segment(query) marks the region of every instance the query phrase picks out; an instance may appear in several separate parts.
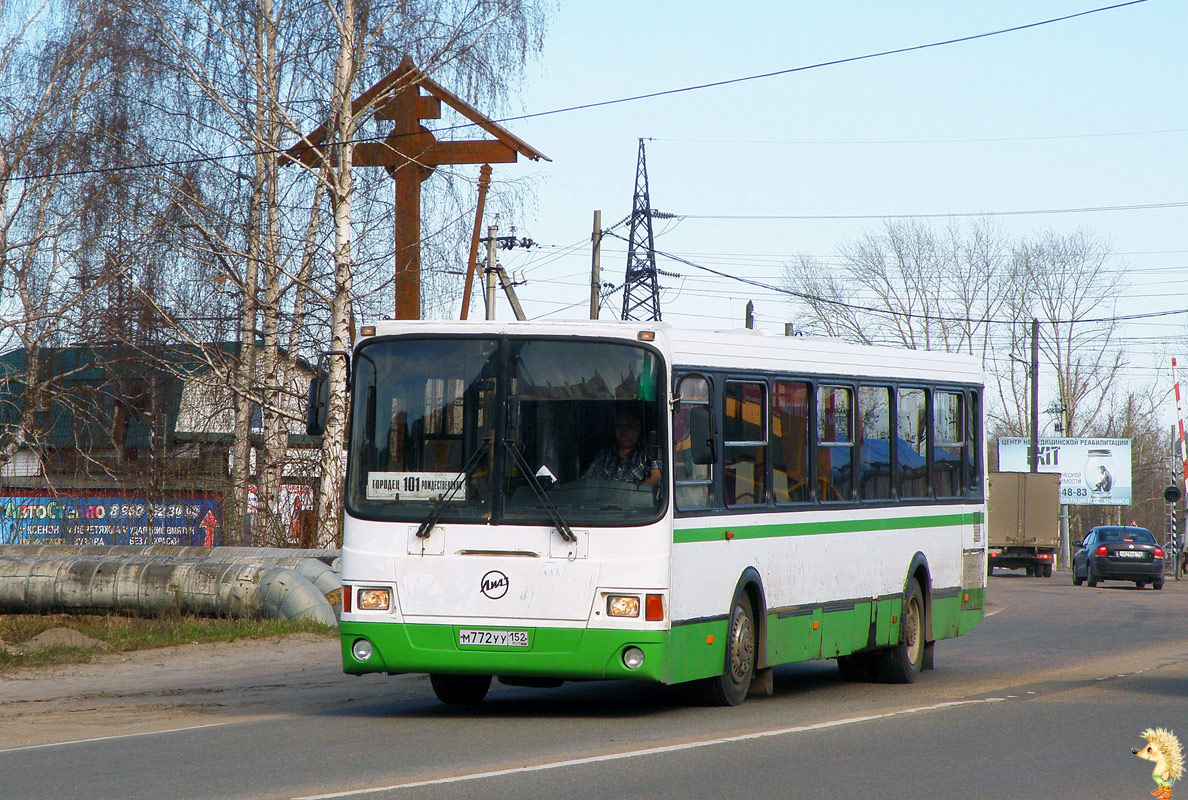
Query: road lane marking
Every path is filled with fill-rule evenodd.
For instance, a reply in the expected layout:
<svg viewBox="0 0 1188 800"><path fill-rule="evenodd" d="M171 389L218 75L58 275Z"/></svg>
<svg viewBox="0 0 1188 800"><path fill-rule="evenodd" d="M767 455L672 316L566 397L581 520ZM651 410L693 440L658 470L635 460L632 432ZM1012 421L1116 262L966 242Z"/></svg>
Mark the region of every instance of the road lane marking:
<svg viewBox="0 0 1188 800"><path fill-rule="evenodd" d="M623 752L556 761L539 764L400 783L383 786L296 797L291 800L331 800L426 786L466 782L627 759L658 755L718 745L841 727L848 725L879 720L911 714L972 705L1003 702L1004 698L995 697L968 700L952 701L884 713L756 732Z"/></svg>
<svg viewBox="0 0 1188 800"><path fill-rule="evenodd" d="M218 722L177 728L107 736L83 739L22 746L0 749L0 754L7 753L67 746L132 738L172 733L184 732L233 724L229 722Z"/></svg>

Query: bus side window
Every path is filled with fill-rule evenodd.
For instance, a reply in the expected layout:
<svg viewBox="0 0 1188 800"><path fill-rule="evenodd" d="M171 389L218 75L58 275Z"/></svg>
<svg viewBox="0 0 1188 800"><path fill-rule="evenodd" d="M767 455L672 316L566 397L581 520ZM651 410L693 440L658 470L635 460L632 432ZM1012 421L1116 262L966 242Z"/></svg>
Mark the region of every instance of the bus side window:
<svg viewBox="0 0 1188 800"><path fill-rule="evenodd" d="M963 393L947 391L935 391L933 397L934 403L933 426L934 435L933 462L932 466L934 491L937 497L954 497L962 494L962 471L965 459L966 440L964 435L965 419Z"/></svg>
<svg viewBox="0 0 1188 800"><path fill-rule="evenodd" d="M726 506L757 505L767 503L766 478L767 425L766 384L758 381L727 381L724 392L723 469L723 493Z"/></svg>
<svg viewBox="0 0 1188 800"><path fill-rule="evenodd" d="M969 391L967 405L968 412L966 462L967 466L966 488L971 492L980 493L982 484L982 450L983 444L980 397L978 391Z"/></svg>
<svg viewBox="0 0 1188 800"><path fill-rule="evenodd" d="M807 382L777 380L773 383L771 424L772 430L773 491L776 504L806 502L811 499L811 491L809 469L809 397L810 387Z"/></svg>
<svg viewBox="0 0 1188 800"><path fill-rule="evenodd" d="M695 407L700 414L709 409L710 389L708 380L700 375L685 376L678 381L675 396L680 398L680 404L673 416L673 432L674 450L673 457L675 497L677 509L704 508L710 505L712 497L712 465L695 463L693 441L694 427L691 423Z"/></svg>
<svg viewBox="0 0 1188 800"><path fill-rule="evenodd" d="M854 428L853 423L853 390L847 386L818 386L817 427L817 471L819 487L818 497L824 502L851 501L854 492L853 473Z"/></svg>
<svg viewBox="0 0 1188 800"><path fill-rule="evenodd" d="M890 425L890 389L886 387L870 386L860 386L858 398L858 408L860 421L859 498L863 500L883 500L892 498L892 485Z"/></svg>
<svg viewBox="0 0 1188 800"><path fill-rule="evenodd" d="M923 498L928 496L928 477L927 466L928 432L927 397L924 389L914 388L900 388L897 393L896 418L896 466L899 498Z"/></svg>

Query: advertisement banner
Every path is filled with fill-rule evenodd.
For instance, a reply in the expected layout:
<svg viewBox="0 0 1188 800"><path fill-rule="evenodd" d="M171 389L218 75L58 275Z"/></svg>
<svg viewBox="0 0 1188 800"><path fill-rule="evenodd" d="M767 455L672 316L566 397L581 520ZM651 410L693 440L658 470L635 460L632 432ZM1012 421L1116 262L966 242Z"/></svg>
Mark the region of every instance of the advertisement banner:
<svg viewBox="0 0 1188 800"><path fill-rule="evenodd" d="M1039 438L1038 443L1038 471L1061 474L1061 505L1130 505L1132 501L1131 439ZM1028 458L1030 438L999 438L999 470L1005 472L1027 472L1030 468Z"/></svg>
<svg viewBox="0 0 1188 800"><path fill-rule="evenodd" d="M220 544L222 521L221 499L207 497L179 497L150 502L141 497L89 495L69 496L8 496L0 496L0 544L141 545L215 546Z"/></svg>

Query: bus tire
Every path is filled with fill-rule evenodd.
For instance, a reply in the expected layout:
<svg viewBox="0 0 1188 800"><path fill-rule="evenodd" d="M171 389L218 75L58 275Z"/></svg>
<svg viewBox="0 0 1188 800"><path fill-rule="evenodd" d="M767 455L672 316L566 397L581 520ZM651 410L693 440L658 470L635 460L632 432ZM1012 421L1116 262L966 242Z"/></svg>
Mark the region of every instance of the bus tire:
<svg viewBox="0 0 1188 800"><path fill-rule="evenodd" d="M907 584L900 619L900 632L899 643L881 652L876 670L879 681L887 683L913 683L922 669L926 642L924 629L925 611L922 592L916 578L910 578Z"/></svg>
<svg viewBox="0 0 1188 800"><path fill-rule="evenodd" d="M757 636L751 599L745 591L740 591L732 606L726 642L725 668L722 674L696 682L696 692L699 700L705 705L722 706L738 706L746 698L755 672Z"/></svg>
<svg viewBox="0 0 1188 800"><path fill-rule="evenodd" d="M458 675L430 674L430 680L434 693L441 702L448 705L474 705L480 703L488 693L492 680L492 676L474 675Z"/></svg>

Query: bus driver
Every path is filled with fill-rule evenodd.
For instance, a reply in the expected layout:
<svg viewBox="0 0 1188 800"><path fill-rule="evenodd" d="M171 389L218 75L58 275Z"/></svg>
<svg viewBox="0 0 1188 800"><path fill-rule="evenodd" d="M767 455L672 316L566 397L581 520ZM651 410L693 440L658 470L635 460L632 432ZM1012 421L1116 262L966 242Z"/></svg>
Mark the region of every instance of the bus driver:
<svg viewBox="0 0 1188 800"><path fill-rule="evenodd" d="M657 451L641 441L642 421L638 412L632 409L624 409L617 412L615 419L615 444L603 448L594 459L584 474L584 478L603 479L633 483L639 486L650 487L658 485L661 478L661 465Z"/></svg>

